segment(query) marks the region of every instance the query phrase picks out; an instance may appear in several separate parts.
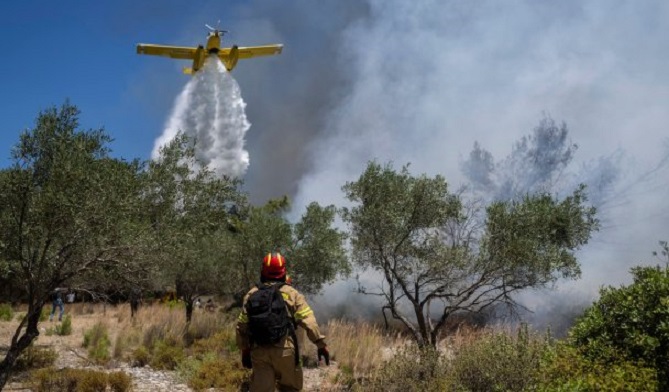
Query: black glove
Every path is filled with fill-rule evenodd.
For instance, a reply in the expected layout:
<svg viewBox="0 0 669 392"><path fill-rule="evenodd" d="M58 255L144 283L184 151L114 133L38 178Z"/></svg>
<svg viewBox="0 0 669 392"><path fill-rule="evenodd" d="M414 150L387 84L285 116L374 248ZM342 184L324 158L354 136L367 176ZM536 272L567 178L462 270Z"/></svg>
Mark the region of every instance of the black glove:
<svg viewBox="0 0 669 392"><path fill-rule="evenodd" d="M322 357L323 359L324 357L326 365L329 366L330 364L330 356L329 351L328 351L326 346L323 347L318 349L317 354L318 352L318 361L320 362Z"/></svg>
<svg viewBox="0 0 669 392"><path fill-rule="evenodd" d="M251 351L250 349L243 349L242 352L242 364L244 368L250 369L252 368Z"/></svg>

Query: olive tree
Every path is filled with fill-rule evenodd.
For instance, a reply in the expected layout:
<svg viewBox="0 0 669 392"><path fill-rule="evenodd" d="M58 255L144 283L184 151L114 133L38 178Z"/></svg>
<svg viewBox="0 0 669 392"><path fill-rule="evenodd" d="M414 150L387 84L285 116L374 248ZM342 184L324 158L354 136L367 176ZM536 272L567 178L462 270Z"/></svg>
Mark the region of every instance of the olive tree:
<svg viewBox="0 0 669 392"><path fill-rule="evenodd" d="M149 163L148 168L143 176L143 198L145 205L145 210L152 227L154 250L148 257L153 257L155 265L159 266L158 283L164 286L174 285L177 293L185 302L187 322L191 320L194 302L199 296L215 292L220 282L219 265L227 250L218 239L219 232L228 230L229 211L233 206L245 204L245 197L238 189L241 181L227 177L217 177L213 171L196 161L194 146L195 141L181 134L161 150L159 158Z"/></svg>
<svg viewBox="0 0 669 392"><path fill-rule="evenodd" d="M42 308L53 289L84 275L111 275L132 278L140 267L133 256L138 251L134 239L138 224L133 218L137 214L139 189L137 174L141 164L115 159L109 156L109 136L102 130L80 130L78 122L79 110L66 102L61 108L51 108L38 114L34 128L23 132L11 152L11 165L0 172L0 256L5 272L26 288L28 310L11 339L8 352L0 365L0 390L5 385L16 359L39 335L38 323Z"/></svg>
<svg viewBox="0 0 669 392"><path fill-rule="evenodd" d="M296 223L289 222L285 215L290 206L287 197L268 201L265 205L250 207L244 217L235 222L236 232L228 237L229 241L225 267L229 281L229 285L236 300L235 306L240 306L243 295L254 283L258 281L262 258L270 251L280 251L286 257L288 272L293 284L305 294L314 294L319 292L324 284L332 281L338 276L348 274L350 268L344 248L345 234L333 226L337 209L333 206L322 207L317 203L311 203Z"/></svg>
<svg viewBox="0 0 669 392"><path fill-rule="evenodd" d="M478 312L497 304L517 305L514 294L526 288L539 288L555 282L559 277L576 278L581 272L573 251L586 244L597 224L594 209L587 206L583 188L579 188L570 196L559 201L546 194L528 195L519 201L495 202L486 207L484 220L477 222L477 214L455 194L450 193L444 177L412 176L406 167L397 173L389 163L384 166L371 161L357 181L347 183L342 189L354 206L342 209L342 217L350 228L353 261L360 267L377 271L382 280L377 288L361 287L363 293L381 296L384 302L383 309L406 326L420 347L436 345L440 331L450 317L459 312Z"/></svg>

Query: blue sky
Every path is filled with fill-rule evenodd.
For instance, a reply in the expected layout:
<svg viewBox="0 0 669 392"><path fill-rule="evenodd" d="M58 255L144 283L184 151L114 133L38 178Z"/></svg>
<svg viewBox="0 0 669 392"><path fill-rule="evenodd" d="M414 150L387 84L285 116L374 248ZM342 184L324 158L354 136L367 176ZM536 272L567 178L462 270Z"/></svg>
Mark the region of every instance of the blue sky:
<svg viewBox="0 0 669 392"><path fill-rule="evenodd" d="M203 2L197 7L186 7L182 1L164 1L158 2L121 0L105 2L83 1L34 1L4 2L0 14L0 50L4 53L0 68L0 116L3 130L0 134L0 165L6 165L10 146L16 142L21 131L32 126L37 113L44 108L62 104L67 98L82 110L81 120L83 128L97 128L102 126L116 139L112 146L115 155L127 158L148 158L155 138L159 135L173 101L188 77L178 71L186 62L140 56L135 53L135 45L140 42L185 45L204 43L206 39L205 23L214 24L221 18L221 25L225 27L227 11L235 8L235 2Z"/></svg>

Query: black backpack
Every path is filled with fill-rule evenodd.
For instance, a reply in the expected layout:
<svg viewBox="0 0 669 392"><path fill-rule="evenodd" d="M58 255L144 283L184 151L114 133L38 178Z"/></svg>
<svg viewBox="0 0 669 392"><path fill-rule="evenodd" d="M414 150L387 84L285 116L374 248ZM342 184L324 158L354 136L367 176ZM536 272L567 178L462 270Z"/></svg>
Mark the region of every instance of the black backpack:
<svg viewBox="0 0 669 392"><path fill-rule="evenodd" d="M277 343L290 332L294 331L294 326L281 293L280 289L285 283L279 283L270 285L258 284L258 290L251 295L247 300L246 307L249 323L249 331L251 340L259 345L271 345Z"/></svg>

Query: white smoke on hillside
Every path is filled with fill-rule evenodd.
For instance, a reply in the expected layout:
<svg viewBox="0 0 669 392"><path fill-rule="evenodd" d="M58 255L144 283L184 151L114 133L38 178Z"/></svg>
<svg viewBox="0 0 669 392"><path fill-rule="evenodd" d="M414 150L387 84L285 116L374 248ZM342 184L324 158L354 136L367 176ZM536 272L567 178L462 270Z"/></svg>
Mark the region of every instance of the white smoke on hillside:
<svg viewBox="0 0 669 392"><path fill-rule="evenodd" d="M162 135L156 140L152 155L155 160L159 156L160 148L171 141L180 131L195 141L196 158L199 163L207 166L219 176L241 177L245 173L249 163L249 154L244 148L244 136L250 126L245 113L245 104L241 96L240 87L217 57L210 57L205 62L205 66L193 76L177 99Z"/></svg>

